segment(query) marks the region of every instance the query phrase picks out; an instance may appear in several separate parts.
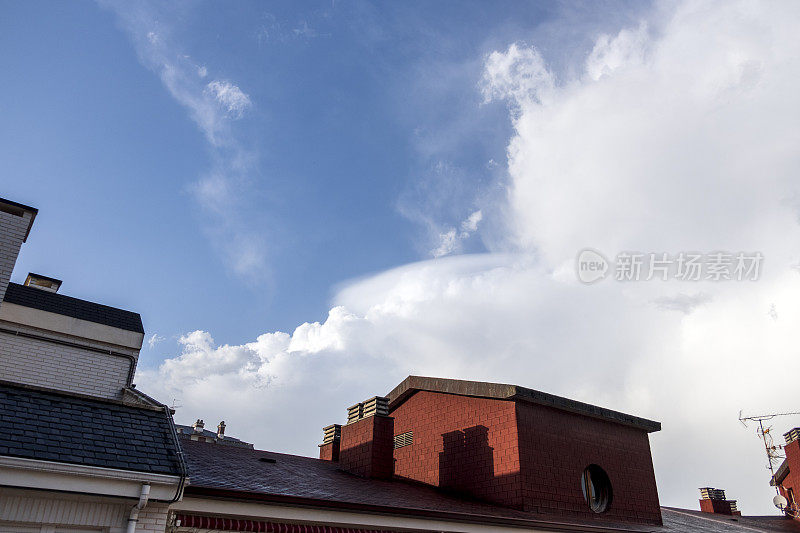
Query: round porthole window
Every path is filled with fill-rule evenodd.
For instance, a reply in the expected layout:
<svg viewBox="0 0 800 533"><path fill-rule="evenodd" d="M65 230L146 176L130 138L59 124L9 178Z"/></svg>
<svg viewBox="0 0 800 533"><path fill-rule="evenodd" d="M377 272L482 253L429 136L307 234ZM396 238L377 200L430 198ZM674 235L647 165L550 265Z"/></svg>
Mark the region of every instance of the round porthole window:
<svg viewBox="0 0 800 533"><path fill-rule="evenodd" d="M581 483L583 495L591 510L596 513L602 513L609 509L612 499L612 487L608 476L604 470L597 465L592 464L585 469L582 476Z"/></svg>

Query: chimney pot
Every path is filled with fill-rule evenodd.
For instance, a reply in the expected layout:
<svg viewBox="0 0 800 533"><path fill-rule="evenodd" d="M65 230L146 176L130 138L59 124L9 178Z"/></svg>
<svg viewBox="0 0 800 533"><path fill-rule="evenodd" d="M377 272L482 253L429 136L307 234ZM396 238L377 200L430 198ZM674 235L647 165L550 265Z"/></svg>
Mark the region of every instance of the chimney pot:
<svg viewBox="0 0 800 533"><path fill-rule="evenodd" d="M63 281L53 278L33 273L29 273L24 283L25 286L28 286L54 293L58 291Z"/></svg>
<svg viewBox="0 0 800 533"><path fill-rule="evenodd" d="M224 439L224 434L226 426L225 422L221 421L219 425L217 427L218 431L217 432L217 437L220 439Z"/></svg>

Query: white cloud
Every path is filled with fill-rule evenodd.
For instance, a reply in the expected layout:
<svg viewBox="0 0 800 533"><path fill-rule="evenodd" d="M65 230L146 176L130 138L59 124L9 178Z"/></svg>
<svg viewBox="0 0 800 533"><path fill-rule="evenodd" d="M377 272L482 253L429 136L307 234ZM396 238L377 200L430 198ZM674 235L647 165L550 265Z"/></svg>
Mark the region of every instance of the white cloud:
<svg viewBox="0 0 800 533"><path fill-rule="evenodd" d="M794 37L800 20L800 4L692 3L669 5L655 20L598 39L577 76L559 82L533 47L517 43L487 56L483 92L486 98L508 101L515 132L508 145L509 192L504 210L514 254L460 255L405 266L351 284L339 291L326 321L304 324L291 333L274 332L237 346L217 346L207 333L195 332L182 339L183 353L154 370L140 374L141 384L163 398L179 397L185 406L177 415L185 421L200 417L230 419L231 433L268 448L314 454L322 426L343 419L347 405L387 391L409 373L512 382L660 420L664 429L651 438L662 504L697 508L696 486L723 486L747 514L771 511L771 494L758 440L737 422L739 408L747 413L786 410L796 403L794 376L800 371L796 322L800 321L800 278L794 268L800 258L800 226L792 198L798 198L797 148L800 144L796 95L800 90L800 42ZM761 251L765 258L763 277L758 282L698 283L660 282L620 284L609 279L588 287L575 281L572 260L587 245L610 255L626 250L661 252L732 250ZM478 215L453 229L453 240L480 222ZM775 419L776 432L799 424L797 419Z"/></svg>
<svg viewBox="0 0 800 533"><path fill-rule="evenodd" d="M483 215L481 210L478 210L469 215L469 217L462 222L461 227L462 231L462 235L471 233L477 231L478 225L483 219Z"/></svg>
<svg viewBox="0 0 800 533"><path fill-rule="evenodd" d="M251 106L251 101L248 95L243 92L235 85L227 81L214 80L207 85L206 89L217 101L221 105L227 110L228 115L234 118L241 118L242 114Z"/></svg>
<svg viewBox="0 0 800 533"><path fill-rule="evenodd" d="M438 244L436 248L431 251L431 255L436 258L451 254L459 250L462 241L469 238L477 229L479 224L483 217L481 210L477 210L471 214L461 223L459 232L454 228L449 228L438 236Z"/></svg>
<svg viewBox="0 0 800 533"><path fill-rule="evenodd" d="M623 29L616 36L600 35L592 51L587 59L585 67L586 73L591 80L597 80L606 75L611 75L617 70L628 66L633 67L641 65L649 43L646 24L642 23L636 30Z"/></svg>
<svg viewBox="0 0 800 533"><path fill-rule="evenodd" d="M710 302L713 298L708 294L700 292L691 294L683 293L679 293L673 296L665 296L659 297L654 300L654 304L661 309L678 311L687 314L691 313L697 308Z"/></svg>
<svg viewBox="0 0 800 533"><path fill-rule="evenodd" d="M547 68L543 59L535 48L528 47L523 44L514 43L504 52L495 51L489 55L486 61L483 78L483 94L486 102L499 98L508 100L512 103L520 103L532 101L545 101L554 89L555 80L553 75Z"/></svg>
<svg viewBox="0 0 800 533"><path fill-rule="evenodd" d="M233 82L225 80L203 81L208 75L208 68L195 63L172 38L169 5L101 0L101 4L115 12L121 25L131 38L142 64L157 74L172 97L183 106L204 136L210 146L214 163L211 169L187 187L203 212L204 230L216 250L220 253L228 268L248 281L261 281L268 275L266 247L263 235L253 231L247 224L253 220L243 214L247 212L250 177L257 155L244 147L235 134L231 124L253 106L250 97Z"/></svg>
<svg viewBox="0 0 800 533"><path fill-rule="evenodd" d="M158 335L159 334L153 333L147 340L148 345L151 349L153 348L158 344L166 340L166 337Z"/></svg>

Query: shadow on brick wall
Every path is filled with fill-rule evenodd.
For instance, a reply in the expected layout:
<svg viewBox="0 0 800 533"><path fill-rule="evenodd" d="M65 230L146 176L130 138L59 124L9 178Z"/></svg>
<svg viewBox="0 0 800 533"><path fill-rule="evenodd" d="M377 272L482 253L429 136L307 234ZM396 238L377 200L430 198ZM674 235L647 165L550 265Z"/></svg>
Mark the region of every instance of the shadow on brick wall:
<svg viewBox="0 0 800 533"><path fill-rule="evenodd" d="M476 495L484 493L486 488L494 481L494 449L488 445L488 427L477 425L465 429L449 432L442 435L443 450L439 455L439 482L441 487L456 492L469 493Z"/></svg>

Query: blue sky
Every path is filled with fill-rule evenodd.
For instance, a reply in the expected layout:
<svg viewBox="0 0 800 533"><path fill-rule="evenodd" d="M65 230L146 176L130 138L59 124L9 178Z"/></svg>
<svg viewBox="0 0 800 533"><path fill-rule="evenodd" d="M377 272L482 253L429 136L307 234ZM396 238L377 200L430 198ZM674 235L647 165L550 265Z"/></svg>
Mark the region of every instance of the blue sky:
<svg viewBox="0 0 800 533"><path fill-rule="evenodd" d="M434 215L443 222L472 208L473 184L486 184L493 176L483 167L490 158L501 159L510 129L502 106L482 106L476 87L487 42L509 27L528 31L552 14L520 4L501 14L476 4L453 21L454 4L432 13L410 5L377 7L347 3L240 3L224 7L210 3L180 4L151 16L175 35L174 53L188 55L219 78L236 80L254 103L247 117L236 122L234 135L256 158L240 186L244 191L236 206L250 229L265 240L264 274L252 277L231 272L204 232L205 216L190 193L191 186L213 165L215 155L187 113L164 88L157 75L143 65L112 11L88 2L56 3L7 3L2 24L3 116L0 145L6 166L6 195L39 207L42 215L14 277L19 281L29 268L64 279L67 292L141 311L148 332L172 337L195 327L212 328L221 340L233 340L270 328L285 329L325 315L332 284L424 257L427 251L419 225L402 214L397 203L427 193L417 187L440 159L458 167L450 195L460 203ZM468 132L447 131L465 107L478 116ZM446 154L425 154L419 135L445 145Z"/></svg>
<svg viewBox="0 0 800 533"><path fill-rule="evenodd" d="M213 150L187 112L137 54L133 36L112 7L83 2L57 4L33 2L5 4L1 30L3 83L0 154L6 163L6 196L40 207L41 217L14 277L20 281L29 269L65 279L65 292L141 311L148 332L171 338L198 327L213 330L220 342L231 342L267 329L284 329L325 317L333 285L349 279L430 256L432 228L456 223L478 209L485 198L502 193L504 152L511 128L503 103L485 104L478 88L484 56L494 49L542 33L539 47L556 62L568 55L585 53L593 33L619 22L620 14L593 22L603 5L564 6L524 2L491 3L371 3L326 2L242 2L226 6L209 2L141 5L140 15L169 43L169 53L208 70L209 79L232 80L253 102L244 117L232 122L230 136L252 161L234 178L234 217L262 247L257 266L238 274L226 261L210 220L191 189L221 161L233 157L224 150ZM546 25L568 16L587 33L576 35L551 34ZM478 235L463 244L465 252L486 250ZM145 365L159 360L164 346L142 357Z"/></svg>
<svg viewBox="0 0 800 533"><path fill-rule="evenodd" d="M177 421L226 419L231 433L264 448L313 455L323 426L342 420L345 406L389 390L410 373L510 382L660 420L665 430L651 437L662 504L696 507L696 486L724 486L746 512L768 512L771 506L758 441L737 422L738 412L792 411L793 376L799 371L800 265L799 151L800 7L794 3L630 2L105 2L4 2L0 28L0 151L3 196L41 209L12 279L21 282L29 270L63 279L62 293L138 311L153 342L144 345L136 383L160 399L178 401ZM605 252L758 251L766 258L762 278L752 283L680 282L582 285L575 276L575 256L586 247ZM782 374L763 361L782 361Z"/></svg>

